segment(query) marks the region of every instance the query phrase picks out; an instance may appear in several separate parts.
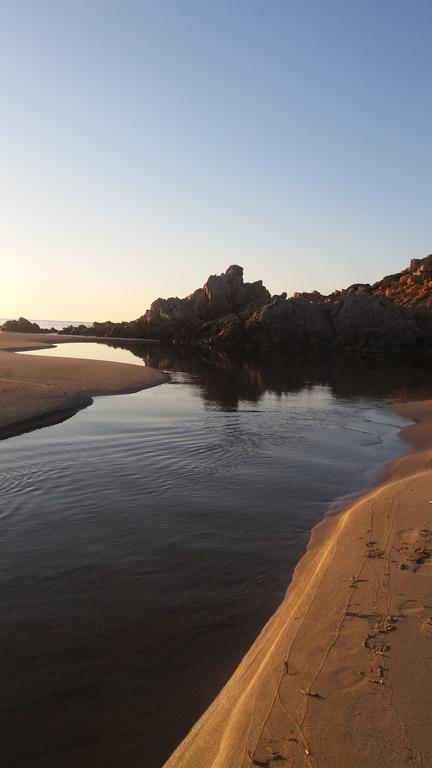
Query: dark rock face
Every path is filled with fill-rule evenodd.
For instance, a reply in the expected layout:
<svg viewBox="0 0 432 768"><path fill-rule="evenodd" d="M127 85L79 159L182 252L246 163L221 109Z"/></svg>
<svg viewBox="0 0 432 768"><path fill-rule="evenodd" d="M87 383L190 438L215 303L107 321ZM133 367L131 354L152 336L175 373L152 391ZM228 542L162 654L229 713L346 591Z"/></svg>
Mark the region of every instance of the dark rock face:
<svg viewBox="0 0 432 768"><path fill-rule="evenodd" d="M203 287L184 298L157 299L143 316L130 323L95 323L92 328L69 329L65 332L107 336L146 337L177 344L188 344L215 350L231 349L264 356L309 352L325 355L333 352L346 355L361 355L409 352L432 358L432 255L422 260L413 260L406 270L387 277L373 285L357 284L325 296L317 291L296 294L290 299L285 293L271 297L261 280L250 284L243 281L243 268L231 265L223 275L211 275Z"/></svg>
<svg viewBox="0 0 432 768"><path fill-rule="evenodd" d="M423 334L410 313L388 299L368 293L357 292L347 294L332 305L330 311L335 334L334 347L345 352L354 351L361 353L377 351L382 352L409 348L423 343Z"/></svg>
<svg viewBox="0 0 432 768"><path fill-rule="evenodd" d="M1 330L7 332L35 333L41 332L41 329L39 325L28 320L22 317L17 320L13 320L7 321L1 326Z"/></svg>
<svg viewBox="0 0 432 768"><path fill-rule="evenodd" d="M333 303L309 301L303 297L273 302L252 316L246 323L247 336L251 347L261 353L275 351L283 353L291 350L321 352L329 350L345 353L369 353L375 351L384 352L417 344L423 340L423 335L414 320L400 307L387 300L362 293L348 293Z"/></svg>
<svg viewBox="0 0 432 768"><path fill-rule="evenodd" d="M424 348L429 326L432 330L432 313L407 310L403 304L394 301L385 295L388 287L354 284L344 291L325 296L316 291L305 294L296 294L288 300L285 293L271 298L261 282L244 284L241 267L233 266L224 275L210 277L204 287L185 299L157 300L139 322L143 322L150 333L175 343L188 343L209 348L225 348L242 349L260 355L281 354L306 351L323 353L330 351L346 354L360 354L381 353ZM425 265L415 263L416 273ZM389 284L394 283L394 275Z"/></svg>
<svg viewBox="0 0 432 768"><path fill-rule="evenodd" d="M246 321L245 326L249 348L260 355L275 353L279 354L289 350L307 350L325 346L331 343L333 336L331 325L328 315L321 306L301 298L284 299L277 298L257 311Z"/></svg>
<svg viewBox="0 0 432 768"><path fill-rule="evenodd" d="M117 337L136 338L140 337L139 328L135 322L115 322L110 321L100 322L95 321L90 327L83 324L76 326L70 325L57 332L66 335L89 336L108 337Z"/></svg>
<svg viewBox="0 0 432 768"><path fill-rule="evenodd" d="M173 340L182 341L196 337L203 338L223 332L224 319L231 327L246 319L257 308L270 300L270 294L260 281L252 283L243 283L243 268L232 264L223 275L211 275L204 286L185 298L156 299L144 316L136 321L142 329L148 328L147 335ZM212 331L212 321L217 321Z"/></svg>

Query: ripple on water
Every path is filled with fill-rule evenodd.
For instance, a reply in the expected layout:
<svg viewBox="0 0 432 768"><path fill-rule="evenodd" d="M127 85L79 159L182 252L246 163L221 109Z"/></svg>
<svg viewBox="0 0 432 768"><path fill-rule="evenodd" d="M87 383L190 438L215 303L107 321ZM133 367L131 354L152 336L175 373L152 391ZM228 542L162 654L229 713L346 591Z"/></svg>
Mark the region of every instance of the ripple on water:
<svg viewBox="0 0 432 768"><path fill-rule="evenodd" d="M20 712L19 722L11 718L5 728L25 754L43 755L31 768L44 768L71 749L71 765L98 764L111 768L142 760L142 754L157 768L210 701L282 597L295 564L305 548L310 528L323 517L332 499L365 487L365 473L403 450L385 404L371 397L337 397L329 386L291 386L289 371L277 375L279 390L233 389L233 370L198 368L177 373L172 384L119 398L97 398L94 405L64 423L1 443L0 508L3 550L0 560L0 610L4 618L0 646L4 670L13 669L14 675L0 672L0 692L7 712ZM84 695L77 706L69 693L78 679ZM59 717L57 701L69 701L67 715Z"/></svg>

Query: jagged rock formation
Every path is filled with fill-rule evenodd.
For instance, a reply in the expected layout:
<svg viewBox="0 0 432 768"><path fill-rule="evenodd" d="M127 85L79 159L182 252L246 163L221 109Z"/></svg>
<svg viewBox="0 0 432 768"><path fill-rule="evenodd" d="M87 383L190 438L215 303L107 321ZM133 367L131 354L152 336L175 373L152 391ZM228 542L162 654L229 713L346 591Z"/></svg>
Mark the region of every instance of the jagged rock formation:
<svg viewBox="0 0 432 768"><path fill-rule="evenodd" d="M392 300L405 307L432 307L432 254L423 259L412 259L408 268L399 273L387 277L371 286L371 291L373 295L383 295Z"/></svg>
<svg viewBox="0 0 432 768"><path fill-rule="evenodd" d="M351 294L347 293L334 302L325 302L309 301L303 297L274 302L264 307L247 321L246 325L250 346L260 353L274 351L278 352L307 350L317 352L329 350L345 353L357 353L384 352L422 345L423 336L414 319L406 311L389 300L365 294Z"/></svg>
<svg viewBox="0 0 432 768"><path fill-rule="evenodd" d="M210 277L205 286L184 299L156 300L146 314L135 322L144 335L155 336L174 343L188 343L201 347L243 349L259 355L283 354L294 351L325 352L329 350L346 354L382 353L405 350L425 351L432 326L432 313L428 305L428 270L432 268L432 257L411 262L410 268L399 275L386 278L373 286L357 284L325 296L316 291L287 298L286 294L271 297L261 282L243 284L243 270L237 266L230 267L224 275ZM415 301L411 288L413 284L419 286L418 278L421 274L423 305ZM407 298L403 291L410 289L408 309ZM412 275L417 282L413 283L408 280ZM432 275L429 294L432 298Z"/></svg>
<svg viewBox="0 0 432 768"><path fill-rule="evenodd" d="M432 255L422 259L413 259L407 269L373 284L355 284L346 289L325 296L316 291L296 294L288 299L286 293L272 297L260 281L249 283L243 282L243 268L231 265L224 274L211 276L203 287L184 298L156 299L145 314L132 322L114 323L95 323L89 328L85 326L65 329L66 333L111 337L150 338L172 343L216 349L235 349L262 356L310 352L317 354L337 353L363 355L408 352L432 359Z"/></svg>
<svg viewBox="0 0 432 768"><path fill-rule="evenodd" d="M381 280L373 284L354 284L346 289L336 291L326 296L321 294L317 291L310 293L295 293L293 298L302 297L311 302L320 303L332 303L347 295L370 294L374 296L383 296L407 308L416 307L432 307L432 254L422 259L412 259L408 268L398 273L386 276Z"/></svg>
<svg viewBox="0 0 432 768"><path fill-rule="evenodd" d="M137 323L162 339L189 340L192 336L213 335L228 328L231 334L236 335L236 331L254 311L271 300L271 296L260 280L253 283L244 283L242 266L231 265L224 274L210 276L203 288L198 289L184 299L174 298L156 300L142 317L138 319ZM224 321L219 329L220 319Z"/></svg>

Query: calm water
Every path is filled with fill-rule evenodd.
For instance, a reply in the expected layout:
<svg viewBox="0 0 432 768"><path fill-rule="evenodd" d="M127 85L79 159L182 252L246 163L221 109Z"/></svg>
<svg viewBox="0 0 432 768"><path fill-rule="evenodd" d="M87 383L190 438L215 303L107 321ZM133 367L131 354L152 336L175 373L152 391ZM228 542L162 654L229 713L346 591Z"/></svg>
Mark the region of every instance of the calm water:
<svg viewBox="0 0 432 768"><path fill-rule="evenodd" d="M136 346L131 353L101 345L75 344L62 347L61 354L89 354L144 363L172 371L172 382L138 394L98 398L93 405L66 422L1 442L0 488L1 558L0 696L2 707L2 766L13 767L158 768L216 694L282 598L295 564L305 549L311 527L328 512L336 498L359 491L372 482L380 465L406 450L397 435L401 420L389 409L386 398L392 391L426 384L422 377L404 370L392 375L299 365L264 369L221 358L214 362Z"/></svg>

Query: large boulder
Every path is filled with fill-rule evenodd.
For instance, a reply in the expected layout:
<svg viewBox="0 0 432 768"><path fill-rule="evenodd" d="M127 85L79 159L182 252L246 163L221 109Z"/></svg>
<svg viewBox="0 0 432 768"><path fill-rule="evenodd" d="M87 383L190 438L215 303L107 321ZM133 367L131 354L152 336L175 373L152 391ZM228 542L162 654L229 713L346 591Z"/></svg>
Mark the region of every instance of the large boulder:
<svg viewBox="0 0 432 768"><path fill-rule="evenodd" d="M368 293L352 293L345 295L330 307L330 315L335 334L335 347L346 352L353 351L379 351L401 349L414 346L423 343L424 334L417 324L412 314L401 306L382 296Z"/></svg>
<svg viewBox="0 0 432 768"><path fill-rule="evenodd" d="M235 265L231 265L223 275L213 275L209 277L203 288L203 301L201 305L207 319L212 319L227 314L240 308L246 303L246 293L245 286L243 282L243 271L242 267Z"/></svg>
<svg viewBox="0 0 432 768"><path fill-rule="evenodd" d="M204 286L183 299L177 297L166 299L160 298L153 302L149 310L137 321L143 324L148 330L148 335L166 339L173 338L185 338L194 336L203 324L213 320L234 314L247 316L258 307L263 305L271 299L270 294L260 281L253 283L244 283L242 266L232 265L223 274L210 276Z"/></svg>
<svg viewBox="0 0 432 768"><path fill-rule="evenodd" d="M245 327L248 343L250 347L262 353L267 352L281 352L291 350L302 350L328 347L334 341L334 332L329 318L329 314L323 304L307 301L303 296L291 299L277 298L253 314L245 323Z"/></svg>
<svg viewBox="0 0 432 768"><path fill-rule="evenodd" d="M1 326L1 330L5 332L33 333L38 333L42 331L39 325L28 320L22 317L17 320L11 320L7 321Z"/></svg>
<svg viewBox="0 0 432 768"><path fill-rule="evenodd" d="M338 301L332 305L330 310L332 321L336 334L349 330L363 330L367 328L378 328L390 332L394 324L404 323L408 320L406 312L398 305L383 297L371 295L370 293L350 293L345 295Z"/></svg>

